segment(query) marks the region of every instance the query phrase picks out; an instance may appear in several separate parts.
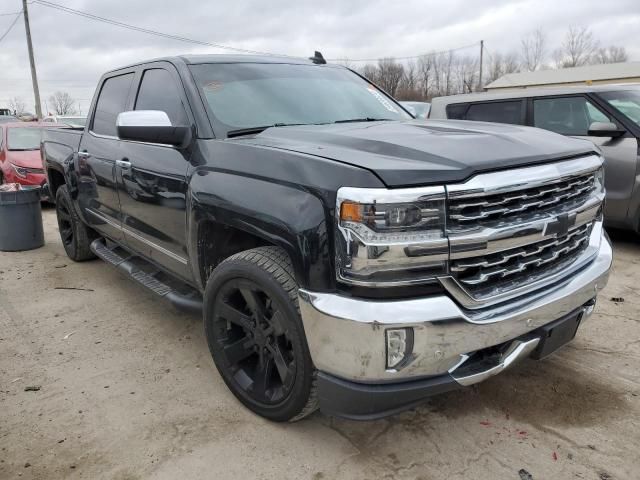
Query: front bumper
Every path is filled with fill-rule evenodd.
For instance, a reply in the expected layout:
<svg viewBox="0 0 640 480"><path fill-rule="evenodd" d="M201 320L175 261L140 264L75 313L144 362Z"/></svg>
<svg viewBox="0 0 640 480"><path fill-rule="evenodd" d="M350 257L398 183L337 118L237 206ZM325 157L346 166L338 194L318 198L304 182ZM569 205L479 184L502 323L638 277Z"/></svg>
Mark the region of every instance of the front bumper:
<svg viewBox="0 0 640 480"><path fill-rule="evenodd" d="M406 300L379 301L299 290L299 296L302 319L312 359L319 372L320 406L325 412L356 418L367 418L408 406L425 397L484 379L491 375L482 375L470 382L456 380L454 371L474 352L523 338L553 321L577 312L585 317L591 314L597 292L606 286L612 261L612 250L608 239L603 237L595 258L582 269L560 282L535 293L483 310L467 310L446 295ZM386 369L386 354L385 329L413 327L414 333L413 359L399 370ZM363 407L346 412L344 402L334 402L339 396L352 398ZM372 396L387 400L361 403ZM491 376L502 369L492 368Z"/></svg>

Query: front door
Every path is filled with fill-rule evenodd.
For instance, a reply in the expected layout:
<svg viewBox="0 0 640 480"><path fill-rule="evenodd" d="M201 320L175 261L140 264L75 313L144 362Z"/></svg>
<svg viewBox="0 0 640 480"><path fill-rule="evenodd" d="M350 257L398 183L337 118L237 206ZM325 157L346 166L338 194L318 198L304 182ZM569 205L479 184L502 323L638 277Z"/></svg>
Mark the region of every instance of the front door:
<svg viewBox="0 0 640 480"><path fill-rule="evenodd" d="M186 201L187 185L186 178L189 156L188 151L171 146L133 141L121 141L121 156L116 163L117 180L124 232L127 245L133 250L162 267L188 280L192 275L187 261L186 232ZM184 93L172 65L161 63L146 69L142 74L134 106L135 110L160 110L166 112L173 125L184 125L191 124L185 108Z"/></svg>

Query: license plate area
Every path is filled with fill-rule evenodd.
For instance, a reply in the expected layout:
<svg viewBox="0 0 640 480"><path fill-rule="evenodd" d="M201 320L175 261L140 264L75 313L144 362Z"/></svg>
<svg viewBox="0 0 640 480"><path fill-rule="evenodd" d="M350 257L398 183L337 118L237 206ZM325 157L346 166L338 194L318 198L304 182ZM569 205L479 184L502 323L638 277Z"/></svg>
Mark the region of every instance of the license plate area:
<svg viewBox="0 0 640 480"><path fill-rule="evenodd" d="M577 313L573 313L552 322L538 329L535 333L540 336L540 342L536 348L532 353L530 357L537 360L544 358L572 340L575 336L582 319L582 311Z"/></svg>

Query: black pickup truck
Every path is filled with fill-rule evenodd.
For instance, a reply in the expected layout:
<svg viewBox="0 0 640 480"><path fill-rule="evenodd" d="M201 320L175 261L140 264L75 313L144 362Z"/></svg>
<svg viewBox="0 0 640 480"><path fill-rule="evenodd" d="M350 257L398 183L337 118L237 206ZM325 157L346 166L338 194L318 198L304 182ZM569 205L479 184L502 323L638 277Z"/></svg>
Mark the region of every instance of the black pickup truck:
<svg viewBox="0 0 640 480"><path fill-rule="evenodd" d="M417 121L381 89L347 68L326 64L319 54L307 61L288 58L214 55L167 58L133 65L107 73L101 78L84 131L63 128L44 132L42 153L64 248L71 259L78 261L99 257L178 307L202 313L208 346L222 378L238 399L254 412L276 421L297 420L319 408L329 414L366 420L416 405L430 395L483 381L525 357L540 359L567 343L593 311L598 290L606 284L613 254L602 228L603 181L602 157L591 143L525 127L461 121Z"/></svg>

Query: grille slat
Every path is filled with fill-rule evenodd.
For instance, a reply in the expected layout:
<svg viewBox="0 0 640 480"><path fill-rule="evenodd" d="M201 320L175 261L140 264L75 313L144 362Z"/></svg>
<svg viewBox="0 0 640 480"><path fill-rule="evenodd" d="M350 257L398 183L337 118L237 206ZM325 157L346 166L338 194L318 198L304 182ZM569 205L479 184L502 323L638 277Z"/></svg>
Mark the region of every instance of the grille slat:
<svg viewBox="0 0 640 480"><path fill-rule="evenodd" d="M572 260L580 254L587 245L593 222L569 230L567 234L563 236L512 249L482 257L468 258L451 261L451 271L459 282L472 292L504 279L513 282L514 286L526 281L529 272L535 270L536 274L543 273L544 268L555 265L559 259L563 262Z"/></svg>
<svg viewBox="0 0 640 480"><path fill-rule="evenodd" d="M552 184L522 190L514 193L494 194L483 197L457 198L449 199L449 218L451 229L463 229L477 226L480 223L500 219L500 221L534 210L545 209L569 200L576 201L588 197L595 187L595 175L593 172L588 174L576 177Z"/></svg>

